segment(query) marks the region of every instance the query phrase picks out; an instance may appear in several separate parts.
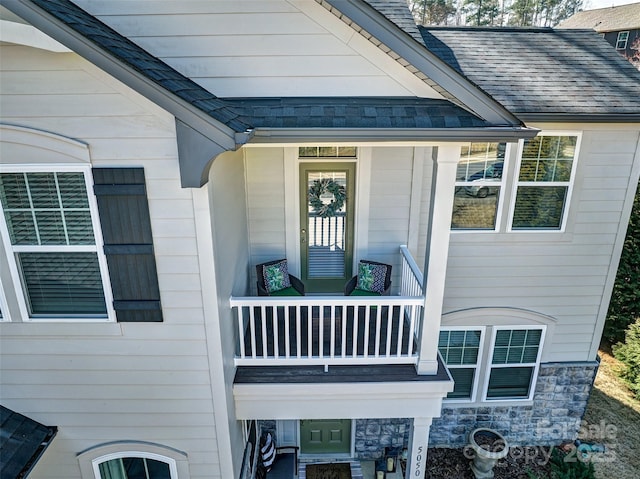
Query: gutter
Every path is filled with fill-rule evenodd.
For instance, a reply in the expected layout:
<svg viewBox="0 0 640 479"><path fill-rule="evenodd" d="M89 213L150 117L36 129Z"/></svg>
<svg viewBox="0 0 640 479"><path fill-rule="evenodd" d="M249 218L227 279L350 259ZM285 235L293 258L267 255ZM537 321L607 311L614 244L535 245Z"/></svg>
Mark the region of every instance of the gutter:
<svg viewBox="0 0 640 479"><path fill-rule="evenodd" d="M554 113L519 113L519 117L528 122L557 122L580 123L640 123L640 112L636 113L588 114Z"/></svg>
<svg viewBox="0 0 640 479"><path fill-rule="evenodd" d="M391 129L387 128L353 129L311 128L257 128L247 145L297 142L295 143L340 142L362 142L379 143L402 142L462 142L479 141L488 142L513 141L535 137L540 130L529 127L491 127L487 128L469 128L411 129Z"/></svg>

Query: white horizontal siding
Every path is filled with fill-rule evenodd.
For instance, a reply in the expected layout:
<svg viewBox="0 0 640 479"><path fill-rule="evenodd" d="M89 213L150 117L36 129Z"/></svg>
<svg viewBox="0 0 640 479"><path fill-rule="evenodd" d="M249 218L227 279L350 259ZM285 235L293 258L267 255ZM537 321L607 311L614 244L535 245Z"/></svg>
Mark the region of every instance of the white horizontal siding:
<svg viewBox="0 0 640 479"><path fill-rule="evenodd" d="M2 404L46 424L58 426L58 435L31 475L32 479L80 479L76 453L102 443L121 440L136 440L160 443L187 452L192 467L191 478L220 477L207 344L204 318L192 193L180 187L174 120L172 116L73 54L54 54L23 47L2 45L0 55L0 109L4 122L45 130L82 141L89 145L92 163L98 166L144 166L164 317L164 323L94 324L0 324L0 361L2 365ZM3 157L1 162L8 163L14 159Z"/></svg>
<svg viewBox="0 0 640 479"><path fill-rule="evenodd" d="M476 307L508 307L523 308L551 316L558 321L546 354L549 361L578 360L590 360L589 353L597 320L601 310L606 281L609 277L614 245L619 233L622 207L627 197L631 167L637 146L638 132L600 131L595 129L584 131L566 232L460 233L452 233L445 294L445 312ZM505 222L508 213L505 207Z"/></svg>
<svg viewBox="0 0 640 479"><path fill-rule="evenodd" d="M78 0L77 4L208 90L220 97L247 96L333 96L337 95L414 96L440 97L437 93L317 3L309 1L220 2L182 2L169 6L164 1L124 2Z"/></svg>

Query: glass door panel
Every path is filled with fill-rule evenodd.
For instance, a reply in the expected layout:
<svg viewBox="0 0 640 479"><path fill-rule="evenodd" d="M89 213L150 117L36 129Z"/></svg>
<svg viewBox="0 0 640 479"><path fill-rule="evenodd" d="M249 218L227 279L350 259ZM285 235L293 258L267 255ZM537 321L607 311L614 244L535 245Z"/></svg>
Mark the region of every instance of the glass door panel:
<svg viewBox="0 0 640 479"><path fill-rule="evenodd" d="M300 233L302 277L306 290L310 292L341 292L346 281L351 277L352 265L354 194L354 185L355 163L333 163L329 164L305 163L301 165L301 229Z"/></svg>

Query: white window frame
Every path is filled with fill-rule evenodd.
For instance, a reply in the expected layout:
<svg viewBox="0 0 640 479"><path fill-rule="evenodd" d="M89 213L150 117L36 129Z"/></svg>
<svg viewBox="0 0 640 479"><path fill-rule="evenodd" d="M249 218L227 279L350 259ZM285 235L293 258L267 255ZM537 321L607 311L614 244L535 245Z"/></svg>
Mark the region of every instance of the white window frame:
<svg viewBox="0 0 640 479"><path fill-rule="evenodd" d="M518 145L516 164L510 205L507 231L515 233L556 234L565 232L570 210L572 196L580 153L582 137L582 131L541 131L538 136L543 137L572 136L576 136L576 143L574 155L572 162L572 168L569 181L555 182L544 182L526 181L520 182L519 177L524 147L524 140L519 140ZM519 228L513 229L513 222L518 190L518 186L533 187L543 187L566 186L567 188L560 226L558 229L546 228Z"/></svg>
<svg viewBox="0 0 640 479"><path fill-rule="evenodd" d="M616 43L616 49L619 50L626 50L628 43L629 35L630 31L620 31L617 36ZM622 45L621 47L621 43L622 41Z"/></svg>
<svg viewBox="0 0 640 479"><path fill-rule="evenodd" d="M113 453L101 456L92 460L92 465L94 473L96 479L103 479L100 473L99 468L100 464L114 459L135 458L139 458L150 459L162 462L168 464L170 472L171 479L178 479L178 471L176 462L174 459L155 453L131 450L133 451L125 451Z"/></svg>
<svg viewBox="0 0 640 479"><path fill-rule="evenodd" d="M499 143L505 143L505 151L503 161L503 168L502 175L500 182L490 181L483 179L473 183L475 185L491 187L498 187L500 190L496 207L495 220L494 228L450 228L450 232L454 234L473 233L492 233L500 231L501 223L505 201L504 200L507 189L507 179L510 162L509 160L514 143L506 142L496 142ZM463 188L472 184L466 181L456 180L455 184L455 188ZM495 142L468 142L465 144L478 143L497 143ZM459 161L463 160L462 156Z"/></svg>
<svg viewBox="0 0 640 479"><path fill-rule="evenodd" d="M471 397L467 399L465 398L443 398L444 402L453 404L458 403L476 403L478 392L478 385L480 380L482 363L483 362L486 333L486 326L442 326L439 331L480 331L480 339L476 363L473 367L474 369L474 377L471 392ZM449 365L445 362L447 369L458 369L463 368L468 369L472 367L470 364L454 365Z"/></svg>
<svg viewBox="0 0 640 479"><path fill-rule="evenodd" d="M529 325L501 325L501 326L492 326L490 347L488 349L485 366L485 375L482 390L481 401L489 403L496 403L526 401L532 401L535 393L536 386L544 344L546 332L546 326L542 325L537 326ZM492 362L497 332L501 330L541 330L541 336L535 363L511 363L494 365ZM533 371L531 381L529 387L529 395L525 398L487 398L490 377L492 369L503 368L514 368L516 367L533 367Z"/></svg>
<svg viewBox="0 0 640 479"><path fill-rule="evenodd" d="M49 246L30 245L26 246L12 246L3 210L0 216L0 231L9 261L9 267L15 290L22 320L26 322L115 322L116 320L106 258L103 249L103 240L97 206L97 201L93 191L93 179L90 166L80 165L58 165L44 164L40 165L0 165L0 173L75 172L83 172L95 240L93 245ZM67 317L63 316L49 317L31 317L28 306L27 295L21 280L15 254L22 252L36 252L66 251L71 252L96 252L100 270L107 315L95 317Z"/></svg>

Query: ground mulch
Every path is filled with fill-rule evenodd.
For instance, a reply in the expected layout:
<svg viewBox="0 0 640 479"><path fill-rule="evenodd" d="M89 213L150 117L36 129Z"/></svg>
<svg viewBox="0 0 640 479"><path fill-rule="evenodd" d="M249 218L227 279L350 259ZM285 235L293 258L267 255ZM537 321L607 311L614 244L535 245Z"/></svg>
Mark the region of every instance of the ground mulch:
<svg viewBox="0 0 640 479"><path fill-rule="evenodd" d="M499 460L494 468L495 479L530 479L530 477L543 478L549 477L551 469L543 454L542 449L532 448L526 451L521 448L512 448L506 458ZM469 453L465 456L464 449L430 448L428 452L425 473L425 479L476 479L470 467ZM544 448L544 455L549 453L548 448Z"/></svg>

